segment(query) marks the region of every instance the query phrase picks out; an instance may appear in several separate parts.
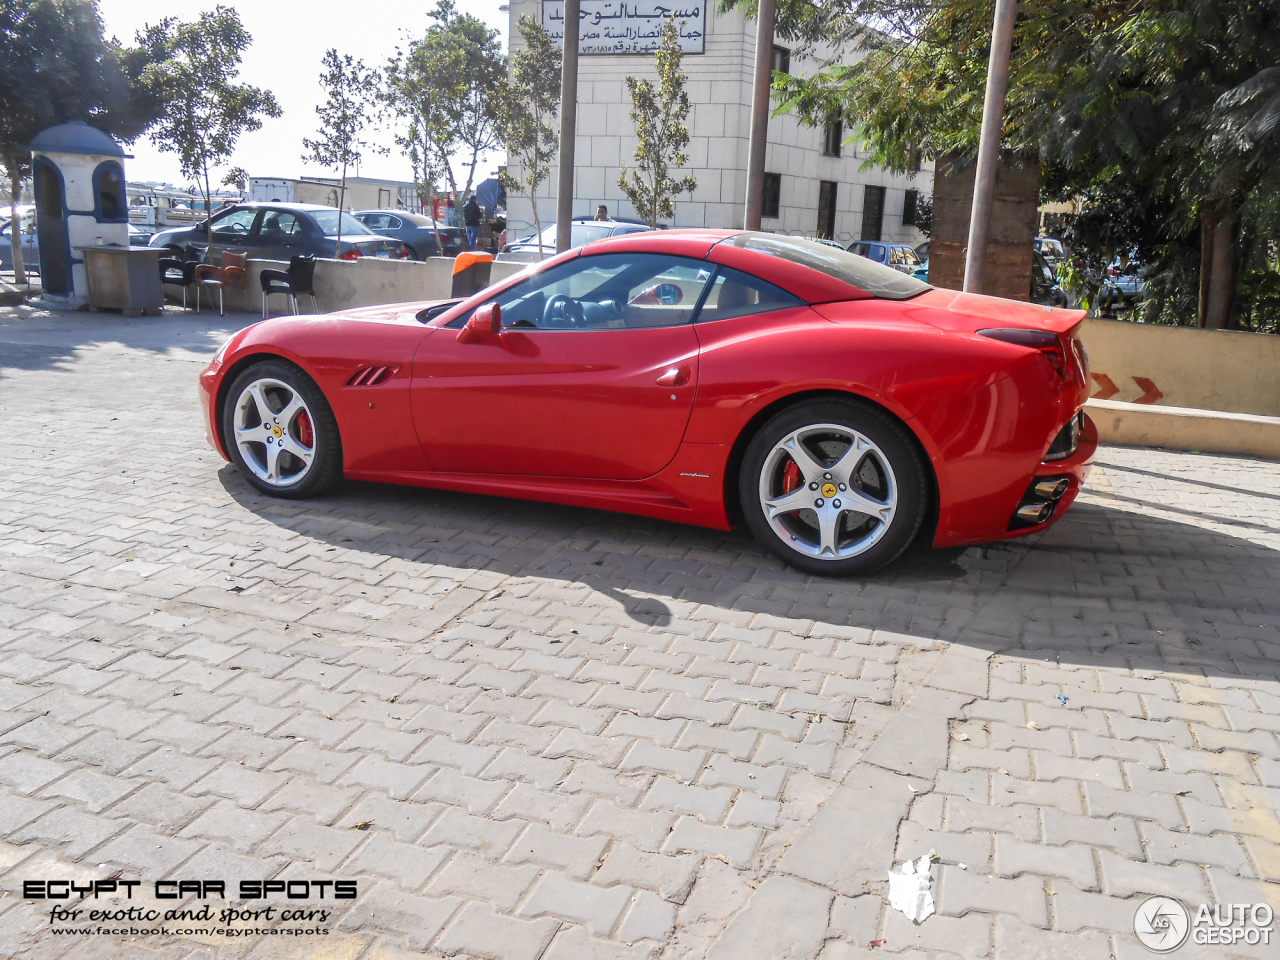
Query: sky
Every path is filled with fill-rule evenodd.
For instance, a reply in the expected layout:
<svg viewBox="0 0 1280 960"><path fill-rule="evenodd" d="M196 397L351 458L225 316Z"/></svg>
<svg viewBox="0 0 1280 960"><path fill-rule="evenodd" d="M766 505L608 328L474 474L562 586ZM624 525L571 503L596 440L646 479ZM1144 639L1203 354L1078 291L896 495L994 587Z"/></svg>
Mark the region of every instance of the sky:
<svg viewBox="0 0 1280 960"><path fill-rule="evenodd" d="M267 119L261 130L242 135L231 165L244 167L251 176L290 178L305 176L336 176L340 173L303 160L302 138L316 136L321 60L328 47L364 60L367 66L382 66L406 36L419 36L425 31L433 1L356 3L330 0L258 0L254 2L220 1L225 6L234 7L254 40L244 57L240 80L273 92L284 113L278 120ZM136 32L169 16L189 21L219 5L217 0L98 0L105 34L131 46ZM144 135L127 150L134 158L126 161L126 177L134 181L161 181L183 185L176 154L159 152ZM397 149L390 129L372 130L372 140L392 150L388 157L370 156L360 164L359 175L406 181L413 179L410 165ZM505 50L508 19L498 8L504 0L454 0L458 10L472 14L500 32ZM492 174L504 156L495 153L477 166L477 182Z"/></svg>

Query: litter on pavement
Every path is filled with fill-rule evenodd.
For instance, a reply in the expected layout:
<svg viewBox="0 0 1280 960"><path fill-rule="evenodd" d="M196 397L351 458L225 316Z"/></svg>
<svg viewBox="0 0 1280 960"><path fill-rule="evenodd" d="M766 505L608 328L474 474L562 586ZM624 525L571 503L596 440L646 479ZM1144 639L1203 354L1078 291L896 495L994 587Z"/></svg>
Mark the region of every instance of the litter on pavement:
<svg viewBox="0 0 1280 960"><path fill-rule="evenodd" d="M930 862L933 855L932 851L913 862L909 860L888 871L890 906L898 910L915 923L921 923L934 913L934 901L931 890Z"/></svg>

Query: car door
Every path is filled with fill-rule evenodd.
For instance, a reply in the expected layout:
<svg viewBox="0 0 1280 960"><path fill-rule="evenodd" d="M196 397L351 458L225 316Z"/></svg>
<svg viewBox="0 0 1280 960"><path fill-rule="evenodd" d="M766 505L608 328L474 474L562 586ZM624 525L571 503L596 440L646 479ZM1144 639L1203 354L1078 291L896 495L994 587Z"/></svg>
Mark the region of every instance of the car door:
<svg viewBox="0 0 1280 960"><path fill-rule="evenodd" d="M217 256L223 252L248 253L248 242L259 214L258 208L234 208L214 218L211 227L211 241L208 261L217 263Z"/></svg>
<svg viewBox="0 0 1280 960"><path fill-rule="evenodd" d="M683 437L697 386L698 344L691 322L712 272L704 261L657 254L621 253L579 257L525 280L494 298L503 311L503 332L467 342L456 337L466 315L423 343L414 362L412 398L415 427L433 471L635 480L656 474L674 458Z"/></svg>
<svg viewBox="0 0 1280 960"><path fill-rule="evenodd" d="M255 233L250 234L248 245L253 251L252 255L260 258L280 260L288 260L293 256L303 253L301 246L304 241L302 222L298 216L288 210L266 209Z"/></svg>

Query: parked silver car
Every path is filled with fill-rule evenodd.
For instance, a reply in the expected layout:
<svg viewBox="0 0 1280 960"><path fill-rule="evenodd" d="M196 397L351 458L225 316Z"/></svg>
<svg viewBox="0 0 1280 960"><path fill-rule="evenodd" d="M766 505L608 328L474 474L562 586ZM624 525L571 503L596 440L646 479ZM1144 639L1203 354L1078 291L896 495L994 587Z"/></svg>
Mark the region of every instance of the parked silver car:
<svg viewBox="0 0 1280 960"><path fill-rule="evenodd" d="M628 221L606 220L582 219L572 220L570 248L575 248L596 240L633 233L644 232L650 229L647 225ZM499 261L536 262L556 255L556 227L554 223L542 231L540 249L538 236L529 237L507 244L495 258Z"/></svg>

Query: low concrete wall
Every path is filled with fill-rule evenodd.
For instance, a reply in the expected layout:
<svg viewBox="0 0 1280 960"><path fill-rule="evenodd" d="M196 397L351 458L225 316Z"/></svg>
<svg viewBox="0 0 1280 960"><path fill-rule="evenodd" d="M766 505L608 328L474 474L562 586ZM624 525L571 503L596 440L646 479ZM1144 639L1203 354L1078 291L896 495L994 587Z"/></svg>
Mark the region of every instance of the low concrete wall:
<svg viewBox="0 0 1280 960"><path fill-rule="evenodd" d="M355 261L317 260L314 280L319 312L325 313L350 308L383 304L445 299L452 295L453 258L441 257L418 261L394 260L366 257ZM224 303L227 309L257 312L261 310L260 274L265 269L287 270L287 261L251 260L247 264L245 289L225 288ZM495 283L523 270L526 264L494 262L491 269L491 282ZM273 296L270 306L273 316L289 311L287 300L281 296ZM299 303L299 312L312 312L310 298L304 296ZM216 291L206 291L201 303L208 304L210 292L216 308ZM180 294L175 287L165 287L170 299Z"/></svg>
<svg viewBox="0 0 1280 960"><path fill-rule="evenodd" d="M1085 319L1081 336L1088 352L1095 385L1094 398L1132 403L1280 417L1280 336L1239 332L1140 324L1124 321Z"/></svg>
<svg viewBox="0 0 1280 960"><path fill-rule="evenodd" d="M1100 439L1108 443L1280 459L1280 418L1178 407L1148 405L1092 399L1085 408L1097 426Z"/></svg>

